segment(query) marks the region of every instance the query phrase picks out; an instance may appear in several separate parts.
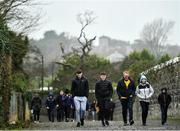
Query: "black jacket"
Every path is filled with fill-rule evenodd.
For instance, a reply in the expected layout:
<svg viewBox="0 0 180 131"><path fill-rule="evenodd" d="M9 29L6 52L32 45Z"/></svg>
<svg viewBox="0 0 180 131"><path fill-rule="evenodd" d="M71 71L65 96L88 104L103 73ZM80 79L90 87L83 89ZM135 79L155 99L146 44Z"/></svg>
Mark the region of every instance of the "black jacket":
<svg viewBox="0 0 180 131"><path fill-rule="evenodd" d="M124 82L124 78L118 82L117 89L117 93L120 98L121 96L124 97L130 97L128 96L133 95L134 97L135 93L136 88L133 80L132 79L128 79L130 80L130 84L129 84L127 89L126 90L126 86Z"/></svg>
<svg viewBox="0 0 180 131"><path fill-rule="evenodd" d="M62 95L58 95L56 98L56 105L58 105L58 109L63 109L64 107L64 97L66 96Z"/></svg>
<svg viewBox="0 0 180 131"><path fill-rule="evenodd" d="M42 102L40 98L41 97L34 97L31 102L31 109L40 109L42 106Z"/></svg>
<svg viewBox="0 0 180 131"><path fill-rule="evenodd" d="M77 76L76 78L72 80L71 92L73 97L76 96L84 96L88 97L89 89L88 80L83 76L80 80Z"/></svg>
<svg viewBox="0 0 180 131"><path fill-rule="evenodd" d="M106 80L104 81L100 80L96 83L95 88L95 95L97 100L110 99L111 98L113 93L113 89L112 85L110 81Z"/></svg>
<svg viewBox="0 0 180 131"><path fill-rule="evenodd" d="M161 105L169 106L169 105L171 102L171 96L168 94L166 93L168 92L159 94L158 99L158 103Z"/></svg>

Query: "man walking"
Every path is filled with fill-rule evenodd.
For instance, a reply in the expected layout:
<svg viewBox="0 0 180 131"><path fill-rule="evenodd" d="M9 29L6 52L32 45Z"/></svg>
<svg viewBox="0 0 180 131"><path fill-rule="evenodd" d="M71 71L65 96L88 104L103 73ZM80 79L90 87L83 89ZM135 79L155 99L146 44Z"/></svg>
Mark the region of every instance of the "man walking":
<svg viewBox="0 0 180 131"><path fill-rule="evenodd" d="M122 107L122 112L124 124L124 126L127 126L127 114L128 112L126 111L129 111L129 124L132 125L134 124L133 117L133 99L135 95L135 90L136 90L134 82L129 76L129 72L128 71L124 71L123 73L123 77L122 80L119 81L117 85L117 93L119 97Z"/></svg>
<svg viewBox="0 0 180 131"><path fill-rule="evenodd" d="M76 76L72 81L71 91L72 95L74 98L74 102L76 111L76 115L77 127L83 126L84 124L84 119L86 108L87 100L89 89L88 81L83 75L82 70L77 70L75 74L76 74Z"/></svg>
<svg viewBox="0 0 180 131"><path fill-rule="evenodd" d="M102 123L102 126L107 126L105 125L109 126L109 121L108 123L110 111L109 103L110 105L110 100L112 97L113 92L113 88L111 82L106 79L107 77L106 73L104 72L103 71L100 75L100 80L96 83L95 88L95 95L98 102L99 108L100 110L99 111Z"/></svg>

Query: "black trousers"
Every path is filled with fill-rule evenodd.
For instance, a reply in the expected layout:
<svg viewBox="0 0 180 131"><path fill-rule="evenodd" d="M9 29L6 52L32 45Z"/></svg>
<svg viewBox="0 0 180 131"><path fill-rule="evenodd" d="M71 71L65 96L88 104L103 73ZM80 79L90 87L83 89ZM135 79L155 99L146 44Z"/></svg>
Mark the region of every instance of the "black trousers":
<svg viewBox="0 0 180 131"><path fill-rule="evenodd" d="M160 105L161 111L161 118L162 124L166 123L167 119L167 115L168 107L167 105Z"/></svg>
<svg viewBox="0 0 180 131"><path fill-rule="evenodd" d="M129 121L130 123L133 119L133 98L130 98L126 99L121 99L120 102L121 100L122 110L123 119L124 123L127 123L127 114L129 110Z"/></svg>
<svg viewBox="0 0 180 131"><path fill-rule="evenodd" d="M49 121L54 122L54 117L55 109L48 109L48 115Z"/></svg>
<svg viewBox="0 0 180 131"><path fill-rule="evenodd" d="M70 106L65 106L64 108L66 121L69 117L70 119Z"/></svg>
<svg viewBox="0 0 180 131"><path fill-rule="evenodd" d="M114 111L110 110L110 115L108 116L110 116L109 118L112 122L113 120L113 115Z"/></svg>
<svg viewBox="0 0 180 131"><path fill-rule="evenodd" d="M34 121L39 121L40 111L40 109L34 109L33 112L34 117Z"/></svg>
<svg viewBox="0 0 180 131"><path fill-rule="evenodd" d="M110 100L98 100L99 112L100 117L101 121L104 121L102 122L107 121L109 120L109 113L110 115L109 110L109 104Z"/></svg>
<svg viewBox="0 0 180 131"><path fill-rule="evenodd" d="M58 122L62 122L64 119L64 109L60 108L58 109L57 110L57 120Z"/></svg>
<svg viewBox="0 0 180 131"><path fill-rule="evenodd" d="M146 124L146 120L148 115L149 106L149 102L140 101L140 103L142 111L142 123L145 124Z"/></svg>

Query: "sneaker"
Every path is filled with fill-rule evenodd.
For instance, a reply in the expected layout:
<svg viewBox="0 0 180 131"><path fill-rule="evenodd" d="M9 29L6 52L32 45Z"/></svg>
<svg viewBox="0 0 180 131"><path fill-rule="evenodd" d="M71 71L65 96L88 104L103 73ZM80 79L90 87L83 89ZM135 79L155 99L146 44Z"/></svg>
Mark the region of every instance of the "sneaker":
<svg viewBox="0 0 180 131"><path fill-rule="evenodd" d="M130 122L130 125L133 125L134 123L134 121L132 119Z"/></svg>
<svg viewBox="0 0 180 131"><path fill-rule="evenodd" d="M105 123L108 127L109 125L109 123L106 119Z"/></svg>
<svg viewBox="0 0 180 131"><path fill-rule="evenodd" d="M78 122L76 127L80 127L80 122Z"/></svg>
<svg viewBox="0 0 180 131"><path fill-rule="evenodd" d="M84 119L81 119L81 126L84 126Z"/></svg>
<svg viewBox="0 0 180 131"><path fill-rule="evenodd" d="M104 121L102 121L102 125L104 128L105 124Z"/></svg>
<svg viewBox="0 0 180 131"><path fill-rule="evenodd" d="M146 123L141 124L144 126L146 126Z"/></svg>
<svg viewBox="0 0 180 131"><path fill-rule="evenodd" d="M124 123L124 126L128 126L128 124L126 123Z"/></svg>

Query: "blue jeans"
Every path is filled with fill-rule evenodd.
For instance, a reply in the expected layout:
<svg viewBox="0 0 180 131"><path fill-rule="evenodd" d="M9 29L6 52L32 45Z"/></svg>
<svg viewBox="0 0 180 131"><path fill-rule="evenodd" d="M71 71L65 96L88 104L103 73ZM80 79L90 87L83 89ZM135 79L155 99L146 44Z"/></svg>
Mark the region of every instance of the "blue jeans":
<svg viewBox="0 0 180 131"><path fill-rule="evenodd" d="M86 109L87 99L85 96L81 97L80 96L76 96L74 97L74 101L76 112L76 121L79 122L80 122L81 119L84 119Z"/></svg>

